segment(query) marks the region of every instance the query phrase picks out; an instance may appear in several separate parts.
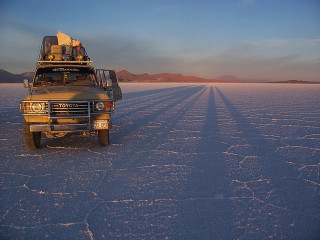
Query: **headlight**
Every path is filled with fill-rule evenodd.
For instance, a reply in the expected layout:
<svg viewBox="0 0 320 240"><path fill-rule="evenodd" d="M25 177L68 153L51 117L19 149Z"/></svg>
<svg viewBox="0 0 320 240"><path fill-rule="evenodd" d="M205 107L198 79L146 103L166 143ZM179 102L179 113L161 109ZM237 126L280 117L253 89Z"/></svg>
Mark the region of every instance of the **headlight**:
<svg viewBox="0 0 320 240"><path fill-rule="evenodd" d="M100 111L104 110L105 106L103 102L99 102L97 103L96 104L96 110Z"/></svg>
<svg viewBox="0 0 320 240"><path fill-rule="evenodd" d="M42 115L47 114L47 106L46 102L29 102L25 101L27 102L23 102L21 107L22 109L23 114L40 114Z"/></svg>
<svg viewBox="0 0 320 240"><path fill-rule="evenodd" d="M42 112L43 108L43 104L41 103L35 102L37 103L31 103L31 110L36 113Z"/></svg>

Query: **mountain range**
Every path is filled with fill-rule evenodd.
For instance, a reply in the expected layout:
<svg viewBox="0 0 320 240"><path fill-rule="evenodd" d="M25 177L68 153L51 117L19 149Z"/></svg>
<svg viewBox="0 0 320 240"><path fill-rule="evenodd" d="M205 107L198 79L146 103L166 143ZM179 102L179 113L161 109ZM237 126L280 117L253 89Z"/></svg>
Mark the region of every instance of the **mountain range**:
<svg viewBox="0 0 320 240"><path fill-rule="evenodd" d="M133 74L125 70L124 70L117 72L117 74L119 81L124 82L208 82L206 83L213 82L227 82L215 79L207 79L194 76L184 76L180 74L163 73L159 74L145 74L147 73L141 74Z"/></svg>
<svg viewBox="0 0 320 240"><path fill-rule="evenodd" d="M32 80L34 72L28 72L20 74L13 74L2 69L0 69L0 83L22 83L24 79Z"/></svg>
<svg viewBox="0 0 320 240"><path fill-rule="evenodd" d="M320 84L320 82L303 81L299 80L277 81L278 82L267 80L262 80L258 81L250 80L244 80L232 75L224 75L220 76L215 79L210 79L202 78L194 76L184 76L180 74L163 73L157 74L145 74L147 73L139 74L133 74L125 70L123 70L116 73L120 82L166 82L197 83L195 82L204 83L241 83L254 82L277 83L290 83L297 84L301 83ZM32 80L34 72L27 72L20 74L13 74L0 68L0 83L22 83L24 79Z"/></svg>

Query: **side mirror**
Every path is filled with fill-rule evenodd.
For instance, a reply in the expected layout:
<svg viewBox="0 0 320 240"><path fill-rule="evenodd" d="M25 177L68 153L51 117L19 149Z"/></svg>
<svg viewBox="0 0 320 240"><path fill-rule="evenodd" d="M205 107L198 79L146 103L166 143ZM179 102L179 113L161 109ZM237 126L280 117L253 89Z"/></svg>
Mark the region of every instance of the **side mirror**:
<svg viewBox="0 0 320 240"><path fill-rule="evenodd" d="M107 79L106 82L106 86L108 87L112 87L112 80L111 79Z"/></svg>
<svg viewBox="0 0 320 240"><path fill-rule="evenodd" d="M23 80L24 84L24 88L29 88L30 87L29 80L27 79L25 79Z"/></svg>

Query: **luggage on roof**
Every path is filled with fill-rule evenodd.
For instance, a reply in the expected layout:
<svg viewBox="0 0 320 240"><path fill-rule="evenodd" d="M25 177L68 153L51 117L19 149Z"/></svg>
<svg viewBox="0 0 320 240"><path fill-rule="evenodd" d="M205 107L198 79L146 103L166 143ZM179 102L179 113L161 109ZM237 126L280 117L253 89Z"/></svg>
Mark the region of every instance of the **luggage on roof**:
<svg viewBox="0 0 320 240"><path fill-rule="evenodd" d="M84 47L79 40L73 39L68 35L63 33L59 30L56 36L44 36L42 44L42 48L40 51L40 55L39 60L46 61L81 61L85 61L90 60L86 52Z"/></svg>
<svg viewBox="0 0 320 240"><path fill-rule="evenodd" d="M81 46L81 45L80 41L76 39L72 39L72 47L76 47Z"/></svg>
<svg viewBox="0 0 320 240"><path fill-rule="evenodd" d="M71 46L72 42L72 38L66 34L63 33L59 30L56 36L57 36L59 46L60 45Z"/></svg>
<svg viewBox="0 0 320 240"><path fill-rule="evenodd" d="M55 36L45 36L43 37L42 46L42 55L46 55L50 54L51 50L51 45L58 45L58 38Z"/></svg>
<svg viewBox="0 0 320 240"><path fill-rule="evenodd" d="M54 56L53 60L60 61L64 60L63 59L62 57L63 55L63 50L61 45L51 45L51 54Z"/></svg>

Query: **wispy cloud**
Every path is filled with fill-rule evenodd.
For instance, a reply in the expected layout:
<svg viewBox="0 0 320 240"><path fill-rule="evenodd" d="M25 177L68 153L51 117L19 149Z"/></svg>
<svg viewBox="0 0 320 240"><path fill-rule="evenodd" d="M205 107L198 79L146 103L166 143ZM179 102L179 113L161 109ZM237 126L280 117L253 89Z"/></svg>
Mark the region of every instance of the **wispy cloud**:
<svg viewBox="0 0 320 240"><path fill-rule="evenodd" d="M247 41L225 50L220 52L221 55L236 57L237 56L252 58L256 57L264 59L271 59L278 58L284 56L290 55L294 55L303 60L320 60L320 54L319 56L320 48L320 39L275 39L273 40Z"/></svg>
<svg viewBox="0 0 320 240"><path fill-rule="evenodd" d="M29 24L25 21L22 21L18 19L12 19L9 17L0 16L0 27L1 31L9 30L13 31L12 30L32 36L31 35L37 36L35 35L43 35L44 31L44 29L43 29L37 25L33 25Z"/></svg>
<svg viewBox="0 0 320 240"><path fill-rule="evenodd" d="M152 40L142 39L133 36L113 34L92 33L82 37L81 36L82 41L88 46L87 51L91 58L95 60L95 65L101 67L106 67L106 66L120 70L125 69L137 73L145 72L152 73L172 70L172 66L174 66L176 59L169 56L162 55L155 44Z"/></svg>
<svg viewBox="0 0 320 240"><path fill-rule="evenodd" d="M308 80L320 80L320 70L318 66L320 65L320 57L318 53L320 52L320 39L292 39L288 40L270 40L251 42L246 42L221 51L216 54L212 54L194 62L193 66L202 66L202 73L207 75L211 74L216 76L226 74L232 74L243 78L250 79L265 78L279 80L297 79Z"/></svg>
<svg viewBox="0 0 320 240"><path fill-rule="evenodd" d="M118 69L126 69L135 73L158 73L162 72L181 73L187 75L195 75L208 78L212 78L226 74L232 74L247 79L265 79L286 80L291 79L314 80L320 80L320 71L318 67L320 63L320 56L317 54L320 49L320 39L309 40L305 39L281 40L258 41L254 42L246 42L220 51L216 53L210 53L200 52L196 49L192 52L183 53L182 51L177 51L175 55L164 53L153 40L138 39L133 37L116 35L111 36L102 36L92 39L87 39L89 48L88 51L97 64L111 64L111 67Z"/></svg>

